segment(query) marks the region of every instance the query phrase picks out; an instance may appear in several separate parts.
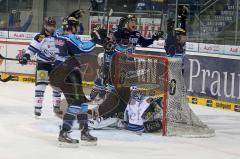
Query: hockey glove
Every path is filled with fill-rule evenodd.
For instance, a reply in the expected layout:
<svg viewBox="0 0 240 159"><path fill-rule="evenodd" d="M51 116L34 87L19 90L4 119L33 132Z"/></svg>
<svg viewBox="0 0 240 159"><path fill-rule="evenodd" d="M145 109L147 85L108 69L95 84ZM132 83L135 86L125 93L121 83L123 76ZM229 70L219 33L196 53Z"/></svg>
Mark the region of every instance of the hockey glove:
<svg viewBox="0 0 240 159"><path fill-rule="evenodd" d="M163 31L158 31L160 32L157 32L152 35L152 39L154 40L158 40L163 37L163 33L164 35Z"/></svg>
<svg viewBox="0 0 240 159"><path fill-rule="evenodd" d="M28 60L30 60L30 55L28 54L23 54L19 56L18 59L20 64L25 65L27 64Z"/></svg>
<svg viewBox="0 0 240 159"><path fill-rule="evenodd" d="M119 30L123 29L125 25L127 22L127 18L124 17L120 19L118 27Z"/></svg>
<svg viewBox="0 0 240 159"><path fill-rule="evenodd" d="M107 36L107 30L106 29L98 28L100 29L96 29L91 33L92 41L96 44L103 45L105 43Z"/></svg>

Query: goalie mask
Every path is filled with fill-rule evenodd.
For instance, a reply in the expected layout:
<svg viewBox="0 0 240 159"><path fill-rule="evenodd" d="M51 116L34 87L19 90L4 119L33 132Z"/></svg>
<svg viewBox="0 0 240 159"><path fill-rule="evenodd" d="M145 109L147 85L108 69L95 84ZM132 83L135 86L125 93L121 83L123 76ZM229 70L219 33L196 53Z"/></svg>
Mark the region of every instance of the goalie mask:
<svg viewBox="0 0 240 159"><path fill-rule="evenodd" d="M133 84L130 88L131 96L131 98L136 100L139 101L141 100L143 96L140 91L138 87L136 87L138 86Z"/></svg>

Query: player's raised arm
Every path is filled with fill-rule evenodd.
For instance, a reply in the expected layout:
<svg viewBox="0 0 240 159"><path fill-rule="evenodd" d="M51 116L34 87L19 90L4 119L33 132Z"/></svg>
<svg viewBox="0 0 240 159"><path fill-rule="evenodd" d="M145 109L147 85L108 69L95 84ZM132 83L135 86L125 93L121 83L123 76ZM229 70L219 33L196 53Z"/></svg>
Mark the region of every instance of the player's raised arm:
<svg viewBox="0 0 240 159"><path fill-rule="evenodd" d="M152 45L155 40L157 41L158 40L162 37L163 33L164 32L159 31L161 32L157 32L152 35L152 38L148 39L143 37L140 32L138 32L140 36L139 39L138 44L143 47L149 47L147 46Z"/></svg>

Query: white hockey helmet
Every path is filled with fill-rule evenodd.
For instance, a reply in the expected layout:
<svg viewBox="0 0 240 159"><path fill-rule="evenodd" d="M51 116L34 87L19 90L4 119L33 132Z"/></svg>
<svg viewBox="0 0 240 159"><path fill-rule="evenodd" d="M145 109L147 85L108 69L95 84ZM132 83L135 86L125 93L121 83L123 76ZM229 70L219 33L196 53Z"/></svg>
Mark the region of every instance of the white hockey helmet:
<svg viewBox="0 0 240 159"><path fill-rule="evenodd" d="M137 85L134 84L130 86L130 91L138 91L139 90L137 86Z"/></svg>

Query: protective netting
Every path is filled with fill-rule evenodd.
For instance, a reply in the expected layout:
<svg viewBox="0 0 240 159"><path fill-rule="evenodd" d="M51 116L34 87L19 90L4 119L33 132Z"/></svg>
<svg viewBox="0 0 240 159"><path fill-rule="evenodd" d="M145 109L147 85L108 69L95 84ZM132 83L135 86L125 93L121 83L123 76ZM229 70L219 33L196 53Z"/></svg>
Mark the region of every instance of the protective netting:
<svg viewBox="0 0 240 159"><path fill-rule="evenodd" d="M187 102L185 86L183 77L182 72L182 59L178 58L172 58L156 56L141 55L135 54L131 55L123 54L117 54L114 58L114 67L112 73L113 80L115 87L129 87L133 84L138 85L144 95L149 96L156 98L161 97L162 101L162 110L161 114L163 127L162 131L163 135L174 136L197 137L210 137L214 135L214 130L211 129L198 118L194 113L189 106Z"/></svg>

